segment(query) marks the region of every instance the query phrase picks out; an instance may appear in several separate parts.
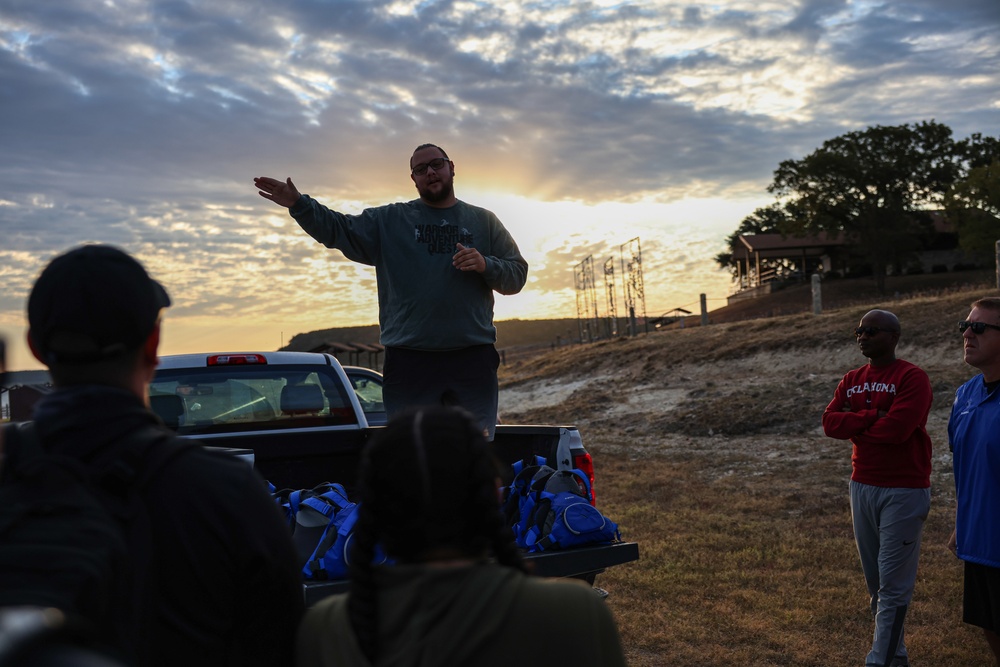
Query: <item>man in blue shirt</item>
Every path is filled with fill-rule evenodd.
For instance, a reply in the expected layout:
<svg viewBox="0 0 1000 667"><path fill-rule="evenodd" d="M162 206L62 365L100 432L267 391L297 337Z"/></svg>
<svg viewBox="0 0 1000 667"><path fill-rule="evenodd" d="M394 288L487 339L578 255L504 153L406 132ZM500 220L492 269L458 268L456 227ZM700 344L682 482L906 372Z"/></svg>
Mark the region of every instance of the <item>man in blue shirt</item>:
<svg viewBox="0 0 1000 667"><path fill-rule="evenodd" d="M982 373L958 388L948 427L949 440L953 454L957 501L956 526L948 545L965 563L963 617L965 622L982 628L987 642L1000 664L1000 530L997 526L1000 519L1000 297L985 297L974 302L968 319L958 323L963 336L965 362Z"/></svg>

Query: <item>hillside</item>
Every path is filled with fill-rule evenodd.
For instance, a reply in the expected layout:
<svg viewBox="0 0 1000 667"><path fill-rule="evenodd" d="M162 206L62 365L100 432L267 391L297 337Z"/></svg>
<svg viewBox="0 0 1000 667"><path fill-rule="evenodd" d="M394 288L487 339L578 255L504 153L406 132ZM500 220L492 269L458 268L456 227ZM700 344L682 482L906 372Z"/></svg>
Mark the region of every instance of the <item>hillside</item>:
<svg viewBox="0 0 1000 667"><path fill-rule="evenodd" d="M951 392L971 374L961 359L961 339L954 324L968 313L968 304L979 295L997 292L984 287L952 289L938 296L907 296L826 310L819 316L807 312L716 324L659 330L642 336L565 347L506 365L501 371L501 411L512 421L561 421L633 424L638 419L653 421L657 429L694 435L767 433L814 429L834 387L845 370L863 364L852 330L865 312L875 305L893 310L900 318L903 331L898 355L924 367L933 379L937 406L949 404Z"/></svg>
<svg viewBox="0 0 1000 667"><path fill-rule="evenodd" d="M530 320L513 319L497 321L497 348L507 351L508 358L535 354L574 340L579 336L578 321L573 318ZM766 296L739 302L709 311L709 321L713 324L812 311L811 287L807 284L791 285ZM916 295L939 294L943 292L989 285L993 280L992 274L984 271L887 277L887 302ZM296 334L282 350L306 351L328 342L373 344L379 341L378 325L331 328ZM869 278L828 280L822 284L824 309L831 310L853 304L879 301L873 280ZM697 326L701 317L696 314L685 319L684 327ZM671 326L680 329L680 323Z"/></svg>
<svg viewBox="0 0 1000 667"><path fill-rule="evenodd" d="M540 346L547 347L560 336L564 340L577 333L577 320L571 319L522 320L521 319L497 321L497 346L501 349ZM295 335L282 350L305 351L327 342L373 344L379 341L379 327L373 324L365 326L323 329Z"/></svg>
<svg viewBox="0 0 1000 667"><path fill-rule="evenodd" d="M872 625L851 526L848 491L851 445L824 436L820 417L843 373L864 363L852 332L865 312L877 304L899 315L903 334L897 353L928 371L935 397L927 428L933 442L932 507L924 531L917 588L907 618L907 645L915 664L984 666L992 664L980 634L961 621L962 565L945 546L954 524L954 485L946 427L955 388L975 373L962 362L962 342L955 322L966 317L972 299L999 292L988 286L952 286L846 305L813 316L807 306L795 315L743 314L754 319L663 330L636 337L563 347L511 362L501 368L500 412L505 423L576 423L601 475L596 487L601 509L620 525L624 537L640 544L640 561L602 573L597 583L607 590L631 667L747 665L757 667L860 664L870 645ZM777 310L777 298L754 305Z"/></svg>

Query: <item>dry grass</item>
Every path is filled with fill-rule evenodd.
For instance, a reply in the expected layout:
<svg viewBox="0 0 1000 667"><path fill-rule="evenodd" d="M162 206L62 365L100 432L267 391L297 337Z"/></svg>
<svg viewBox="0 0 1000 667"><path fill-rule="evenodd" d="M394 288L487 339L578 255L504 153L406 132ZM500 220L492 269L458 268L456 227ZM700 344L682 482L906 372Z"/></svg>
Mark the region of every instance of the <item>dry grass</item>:
<svg viewBox="0 0 1000 667"><path fill-rule="evenodd" d="M843 372L864 362L849 333L870 305L858 305L816 316L802 314L654 333L637 339L558 349L536 359L508 365L501 374L501 410L506 422L577 423L597 463L599 505L620 524L625 537L640 543L641 560L602 574L632 667L671 665L861 665L873 630L851 528L847 489L850 472L850 444L823 437L819 418ZM962 362L955 322L967 314L969 301L985 293L982 288L939 296L896 300L888 306L901 317L904 333L899 355L921 365L931 376L936 398L928 426L934 443L932 511L925 528L917 586L907 625L907 644L915 665L940 667L990 665L989 652L978 631L961 623L962 566L945 547L953 523L954 490L945 428L953 390L973 373Z"/></svg>

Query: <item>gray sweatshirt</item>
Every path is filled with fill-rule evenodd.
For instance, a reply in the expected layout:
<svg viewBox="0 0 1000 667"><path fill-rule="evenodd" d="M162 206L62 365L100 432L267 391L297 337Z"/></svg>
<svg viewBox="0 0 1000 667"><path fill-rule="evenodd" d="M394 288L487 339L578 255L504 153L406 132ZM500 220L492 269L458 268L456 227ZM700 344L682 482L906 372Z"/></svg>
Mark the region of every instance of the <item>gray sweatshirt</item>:
<svg viewBox="0 0 1000 667"><path fill-rule="evenodd" d="M331 210L304 194L289 212L307 233L325 246L340 250L348 259L375 267L379 302L380 339L383 345L423 350L448 350L496 342L496 330L493 324L494 290L502 294L517 294L525 284L528 267L511 236L492 212L460 201L451 207L443 209L429 207L419 200L366 209L359 215L342 214ZM478 249L486 261L486 272L461 271L451 266L457 243Z"/></svg>

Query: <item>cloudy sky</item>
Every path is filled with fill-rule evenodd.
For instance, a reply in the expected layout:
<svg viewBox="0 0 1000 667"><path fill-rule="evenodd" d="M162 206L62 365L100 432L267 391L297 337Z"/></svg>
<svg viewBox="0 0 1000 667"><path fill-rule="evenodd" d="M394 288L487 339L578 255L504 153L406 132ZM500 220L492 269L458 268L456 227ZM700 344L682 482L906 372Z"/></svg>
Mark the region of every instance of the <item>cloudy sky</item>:
<svg viewBox="0 0 1000 667"><path fill-rule="evenodd" d="M137 255L173 295L162 352L276 348L300 331L375 322L374 273L311 241L281 209L257 196L253 176L293 177L299 189L344 212L415 196L406 168L413 146L428 141L444 145L455 161L458 197L496 211L532 266L523 294L498 298L497 319L575 316L574 266L590 255L599 267L633 238L640 239L647 312L652 316L680 306L696 311L703 292L711 309L724 305L729 279L711 260L745 215L772 200L765 190L780 160L801 158L834 136L868 127L938 120L963 138L974 132L1000 135L1000 3L995 0L747 0L612 2L601 0L477 1L171 0L5 0L0 7L0 331L12 345L10 367L37 368L23 348L25 298L33 279L52 255L81 242L114 243Z"/></svg>

